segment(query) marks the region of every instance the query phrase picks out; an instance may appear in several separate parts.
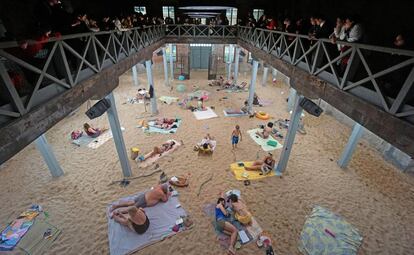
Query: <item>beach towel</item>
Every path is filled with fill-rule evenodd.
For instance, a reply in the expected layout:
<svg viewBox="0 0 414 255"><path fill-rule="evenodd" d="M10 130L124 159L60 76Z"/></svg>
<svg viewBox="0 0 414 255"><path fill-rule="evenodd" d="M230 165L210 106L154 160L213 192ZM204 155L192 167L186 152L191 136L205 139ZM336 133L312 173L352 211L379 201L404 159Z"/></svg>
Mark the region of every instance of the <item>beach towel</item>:
<svg viewBox="0 0 414 255"><path fill-rule="evenodd" d="M144 209L150 222L148 230L144 234L139 235L128 228L119 224L109 217L109 210L111 205L107 207L108 230L108 234L110 253L112 255L119 255L128 254L135 252L155 243L161 241L165 238L181 232L186 229L181 227L179 232L172 231L172 228L175 224L177 219L188 215L182 207L176 208L176 204L180 204L178 197L169 197L168 201L159 203L153 207L148 207ZM113 203L114 204L120 201L127 200L132 200L143 192L142 192L135 195L123 198Z"/></svg>
<svg viewBox="0 0 414 255"><path fill-rule="evenodd" d="M255 133L260 132L262 132L262 129L258 128L250 130L247 131L247 132L254 141L261 146L261 148L265 151L270 151L278 149L280 149L283 147L281 143L280 143L270 135L269 138L265 139L262 138ZM276 142L277 144L276 146L272 146L268 144L268 141L273 141L273 143Z"/></svg>
<svg viewBox="0 0 414 255"><path fill-rule="evenodd" d="M159 154L148 159L144 161L140 161L139 157L136 158L137 163L139 168L144 168L149 166L153 164L158 160L163 157L170 154L176 150L182 145L178 142L174 140L168 140L167 142L175 141L175 144L171 149L166 152L162 153L161 156Z"/></svg>
<svg viewBox="0 0 414 255"><path fill-rule="evenodd" d="M315 206L309 216L308 216L301 234L298 248L301 253L307 255L317 255L340 254L346 254L348 255L357 254L358 249L361 245L363 239L358 230L339 216L320 206Z"/></svg>
<svg viewBox="0 0 414 255"><path fill-rule="evenodd" d="M179 101L179 98L167 96L162 96L158 99L161 101L169 105L171 104Z"/></svg>
<svg viewBox="0 0 414 255"><path fill-rule="evenodd" d="M250 115L246 112L244 112L239 109L225 109L224 111L223 109L224 116L229 117L236 117L246 116ZM230 112L232 113L229 113Z"/></svg>
<svg viewBox="0 0 414 255"><path fill-rule="evenodd" d="M14 248L28 231L34 223L35 219L41 211L41 207L37 205L32 205L29 209L25 211L21 214L14 220L1 232L0 247L0 251L10 251L14 249Z"/></svg>
<svg viewBox="0 0 414 255"><path fill-rule="evenodd" d="M258 99L260 105L265 106L267 106L272 105L273 101L272 100L264 99Z"/></svg>
<svg viewBox="0 0 414 255"><path fill-rule="evenodd" d="M17 247L22 250L27 254L34 255L41 255L45 254L48 249L50 248L53 243L61 234L61 230L55 226L51 224L44 219L39 219L40 215L34 223L30 229L18 244ZM45 235L46 232L50 235Z"/></svg>
<svg viewBox="0 0 414 255"><path fill-rule="evenodd" d="M101 135L96 138L89 137L89 136L84 133L82 136L75 140L72 140L72 143L79 146L85 146L92 149L96 149L98 148L109 140L112 139L113 135L110 129L102 133ZM121 126L121 130L123 131L126 129L122 127Z"/></svg>
<svg viewBox="0 0 414 255"><path fill-rule="evenodd" d="M199 120L203 120L207 119L214 118L218 117L216 113L209 107L206 107L206 110L202 111L195 111L193 112L196 119Z"/></svg>
<svg viewBox="0 0 414 255"><path fill-rule="evenodd" d="M149 121L148 123L149 127L148 129L144 129L144 132L153 133L169 134L176 133L182 121L181 120L177 120L179 121L172 123L174 124L178 127L174 128L168 129L163 129L156 127L152 126L155 125L155 121Z"/></svg>
<svg viewBox="0 0 414 255"><path fill-rule="evenodd" d="M229 166L234 175L236 179L241 181L248 180L253 180L260 179L268 177L275 176L275 171L270 171L268 174L264 175L260 175L261 171L245 171L244 166L251 166L253 162L254 161L250 161L248 162L242 162L233 163ZM239 163L243 163L245 165L243 166L239 166Z"/></svg>

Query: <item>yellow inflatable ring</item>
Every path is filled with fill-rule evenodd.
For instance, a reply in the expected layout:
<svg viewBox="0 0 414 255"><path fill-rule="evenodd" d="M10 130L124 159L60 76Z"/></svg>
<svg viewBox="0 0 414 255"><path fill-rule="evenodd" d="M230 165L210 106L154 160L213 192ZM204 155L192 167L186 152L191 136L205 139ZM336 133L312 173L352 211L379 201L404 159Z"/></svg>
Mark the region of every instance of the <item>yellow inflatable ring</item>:
<svg viewBox="0 0 414 255"><path fill-rule="evenodd" d="M263 120L268 120L270 117L268 113L261 111L260 111L256 113L256 117Z"/></svg>

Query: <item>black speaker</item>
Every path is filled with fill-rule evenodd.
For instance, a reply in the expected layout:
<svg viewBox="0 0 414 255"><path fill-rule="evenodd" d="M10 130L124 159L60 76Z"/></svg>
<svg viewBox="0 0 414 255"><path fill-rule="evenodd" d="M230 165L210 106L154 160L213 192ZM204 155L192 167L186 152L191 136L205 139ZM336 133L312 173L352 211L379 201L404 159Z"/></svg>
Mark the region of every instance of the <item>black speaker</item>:
<svg viewBox="0 0 414 255"><path fill-rule="evenodd" d="M150 85L149 90L149 94L150 98L154 98L154 89L152 85Z"/></svg>
<svg viewBox="0 0 414 255"><path fill-rule="evenodd" d="M98 117L105 113L111 106L110 103L110 101L106 99L102 99L95 104L88 110L84 113L91 119L93 119Z"/></svg>
<svg viewBox="0 0 414 255"><path fill-rule="evenodd" d="M299 104L305 111L314 116L319 117L323 111L322 108L321 108L312 101L310 99L303 97L299 103Z"/></svg>

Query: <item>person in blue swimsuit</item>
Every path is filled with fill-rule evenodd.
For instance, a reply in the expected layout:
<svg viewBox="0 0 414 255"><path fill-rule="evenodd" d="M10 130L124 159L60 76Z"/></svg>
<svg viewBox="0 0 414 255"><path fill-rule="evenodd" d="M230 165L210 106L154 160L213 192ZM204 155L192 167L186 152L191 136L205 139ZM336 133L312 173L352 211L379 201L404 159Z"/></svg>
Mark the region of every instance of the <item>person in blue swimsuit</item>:
<svg viewBox="0 0 414 255"><path fill-rule="evenodd" d="M230 241L230 245L228 249L228 253L232 255L235 255L235 250L234 246L236 242L237 238L238 232L237 228L229 222L228 223L227 219L230 215L229 214L225 208L225 199L221 197L217 200L217 204L215 210L215 216L218 230L223 233L227 235L231 236Z"/></svg>
<svg viewBox="0 0 414 255"><path fill-rule="evenodd" d="M239 141L239 137L241 142L242 140L242 134L240 128L240 126L238 125L236 125L234 130L233 130L231 139L232 143L232 147L233 149L237 148L237 145Z"/></svg>

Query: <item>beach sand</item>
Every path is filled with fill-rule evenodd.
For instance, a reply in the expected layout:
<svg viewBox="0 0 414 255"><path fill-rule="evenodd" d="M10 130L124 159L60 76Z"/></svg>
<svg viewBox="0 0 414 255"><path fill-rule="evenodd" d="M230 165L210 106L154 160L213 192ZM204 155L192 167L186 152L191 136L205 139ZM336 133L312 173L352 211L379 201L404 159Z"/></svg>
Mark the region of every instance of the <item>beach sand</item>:
<svg viewBox="0 0 414 255"><path fill-rule="evenodd" d="M143 115L144 108L142 104L123 104L127 98L135 95L137 88L133 86L131 72L120 77L120 86L114 91L121 125L127 129L123 133L127 150L135 146L145 153L168 139L182 140L185 144L175 152L159 160L160 167L169 176L191 174L190 187L179 189L181 204L195 222L194 228L144 249L136 254L226 254L218 242L211 223L202 210L204 205L216 201L219 193L233 188L241 190L243 197L261 227L272 235L274 249L277 254L299 254L297 247L299 236L306 218L314 205L320 205L342 216L359 230L364 239L358 254L412 254L414 249L414 176L403 173L388 163L365 141L361 139L348 169L342 170L336 164L351 132L350 128L325 114L318 118L306 114L305 121L306 135L297 134L284 178L272 177L254 181L248 186L234 179L229 169L230 164L237 161L255 160L267 154L246 135L247 130L266 123L256 118L227 118L223 116L223 109L229 107L240 107L248 96L247 92L229 94L207 85L207 72L192 72L190 81L174 81L173 85L184 83L190 91L196 86L211 92L210 100L206 102L206 106L214 106L219 118L197 121L191 112L182 109L175 105L166 105L158 101L160 116L171 117L180 116L183 122L177 133L170 135L155 134L147 135L137 128L138 117ZM50 175L45 163L33 144L27 147L0 167L0 225L2 229L15 217L33 203L41 204L50 215L50 222L62 228L63 232L47 254L109 254L105 209L110 202L153 186L158 182L159 175L133 180L126 188L116 185L108 186L112 181L122 179L122 172L113 139L94 150L84 147L78 147L70 143L69 135L72 130L81 129L84 122L100 127L109 125L106 114L90 122L84 113L87 107L85 103L77 112L61 121L45 134L66 174L54 180ZM276 119L289 117L286 108L287 86L269 81L265 87L261 86L261 73L256 86L259 97L273 100L273 105L254 109L267 111ZM207 132L219 141L213 157L197 156L192 148ZM164 85L162 72L158 71L155 77L156 95L183 96ZM230 135L236 123L240 125L244 137L237 150L231 151ZM252 243L241 248L236 254L265 254ZM150 173L154 168L139 169L134 161L130 161L134 176ZM199 185L212 175L212 180L205 185L198 198ZM141 85L146 83L145 74L139 74ZM244 74L238 80L249 82L249 76ZM279 158L281 150L275 150L274 155Z"/></svg>

